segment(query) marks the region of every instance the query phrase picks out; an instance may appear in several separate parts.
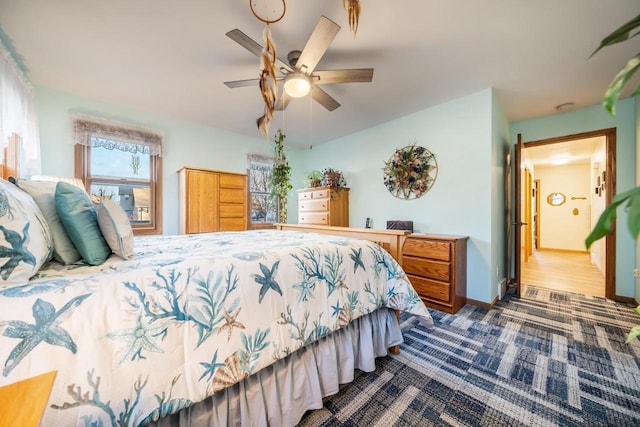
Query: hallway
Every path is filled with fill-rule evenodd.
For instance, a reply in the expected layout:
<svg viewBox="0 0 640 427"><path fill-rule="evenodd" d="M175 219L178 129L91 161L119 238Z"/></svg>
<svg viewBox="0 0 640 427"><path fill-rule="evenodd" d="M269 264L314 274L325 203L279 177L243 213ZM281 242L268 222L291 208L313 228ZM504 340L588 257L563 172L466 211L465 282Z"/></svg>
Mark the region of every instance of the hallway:
<svg viewBox="0 0 640 427"><path fill-rule="evenodd" d="M522 263L522 272L523 292L526 285L533 285L549 289L583 294L589 296L605 297L605 279L602 273L590 261L590 254L582 253L548 250L542 251L534 251L527 263Z"/></svg>

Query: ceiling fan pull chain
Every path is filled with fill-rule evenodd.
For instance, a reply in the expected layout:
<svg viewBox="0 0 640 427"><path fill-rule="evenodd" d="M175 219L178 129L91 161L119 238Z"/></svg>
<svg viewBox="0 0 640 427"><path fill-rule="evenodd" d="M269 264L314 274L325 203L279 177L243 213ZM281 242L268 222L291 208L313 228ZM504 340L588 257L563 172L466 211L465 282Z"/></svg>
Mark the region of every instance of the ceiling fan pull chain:
<svg viewBox="0 0 640 427"><path fill-rule="evenodd" d="M311 150L313 149L312 138L312 96L309 96L309 145L309 149Z"/></svg>
<svg viewBox="0 0 640 427"><path fill-rule="evenodd" d="M285 128L285 110L283 107L282 112L282 123L281 128L284 132ZM281 96L284 98L286 96L286 92L284 91L283 91ZM285 102L286 100L284 99L281 101Z"/></svg>
<svg viewBox="0 0 640 427"><path fill-rule="evenodd" d="M275 23L281 20L284 16L286 12L286 5L285 0L249 0L249 5L252 12L257 19L267 24ZM271 3L276 3L272 6L268 5Z"/></svg>

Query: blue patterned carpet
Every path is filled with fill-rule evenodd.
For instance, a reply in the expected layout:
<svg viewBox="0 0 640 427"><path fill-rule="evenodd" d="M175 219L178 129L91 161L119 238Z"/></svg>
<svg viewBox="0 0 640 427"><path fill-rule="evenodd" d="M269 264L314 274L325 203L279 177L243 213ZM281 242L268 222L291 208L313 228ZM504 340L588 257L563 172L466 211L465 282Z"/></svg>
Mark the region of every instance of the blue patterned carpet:
<svg viewBox="0 0 640 427"><path fill-rule="evenodd" d="M603 299L528 287L522 299L508 296L490 311L467 305L454 316L431 309L436 326L435 331L428 332L412 317L403 317L404 342L399 355L378 359L376 372L368 373L359 372L355 381L343 387L338 394L325 399L325 408L307 414L300 425L309 426L447 426L640 426L640 341L624 344L628 332L640 319L628 306Z"/></svg>

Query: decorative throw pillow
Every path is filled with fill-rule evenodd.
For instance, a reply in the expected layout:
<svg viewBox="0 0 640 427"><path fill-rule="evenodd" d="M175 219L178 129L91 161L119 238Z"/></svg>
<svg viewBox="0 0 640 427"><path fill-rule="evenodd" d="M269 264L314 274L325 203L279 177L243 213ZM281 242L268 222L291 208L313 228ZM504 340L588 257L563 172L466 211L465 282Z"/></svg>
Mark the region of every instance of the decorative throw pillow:
<svg viewBox="0 0 640 427"><path fill-rule="evenodd" d="M92 265L100 265L109 257L111 250L102 235L98 224L96 211L89 196L84 190L65 182L58 182L56 186L55 198L56 208L61 221L71 240L86 263Z"/></svg>
<svg viewBox="0 0 640 427"><path fill-rule="evenodd" d="M123 258L128 259L133 256L133 232L129 218L120 204L104 198L96 207L98 219L98 223L103 236L114 253Z"/></svg>
<svg viewBox="0 0 640 427"><path fill-rule="evenodd" d="M32 180L18 179L17 184L20 188L30 194L40 209L44 216L50 229L53 241L53 256L55 260L66 265L74 263L82 258L69 237L65 229L57 212L55 201L56 182L36 181Z"/></svg>
<svg viewBox="0 0 640 427"><path fill-rule="evenodd" d="M26 283L51 256L53 243L50 231L44 216L31 196L14 185L0 178L0 285L5 285Z"/></svg>

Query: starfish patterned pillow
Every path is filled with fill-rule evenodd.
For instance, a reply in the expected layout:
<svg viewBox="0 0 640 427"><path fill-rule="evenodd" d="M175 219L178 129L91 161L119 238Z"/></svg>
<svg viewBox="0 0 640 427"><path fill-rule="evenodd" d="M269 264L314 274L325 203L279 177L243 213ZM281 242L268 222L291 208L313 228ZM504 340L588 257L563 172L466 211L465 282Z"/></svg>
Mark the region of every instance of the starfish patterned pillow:
<svg viewBox="0 0 640 427"><path fill-rule="evenodd" d="M44 216L31 196L10 182L0 179L0 286L23 284L36 274L42 265L51 258L53 247L53 242L50 231Z"/></svg>

